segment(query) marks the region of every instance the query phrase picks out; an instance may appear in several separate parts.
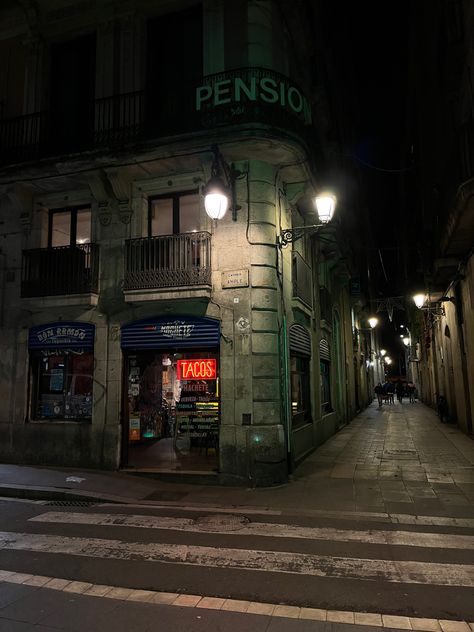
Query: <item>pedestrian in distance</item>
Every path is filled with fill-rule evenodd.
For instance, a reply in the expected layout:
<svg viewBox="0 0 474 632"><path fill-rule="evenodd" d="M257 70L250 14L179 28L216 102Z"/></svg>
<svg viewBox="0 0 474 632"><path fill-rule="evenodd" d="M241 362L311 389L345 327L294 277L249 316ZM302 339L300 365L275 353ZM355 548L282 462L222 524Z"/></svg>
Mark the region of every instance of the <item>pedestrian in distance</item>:
<svg viewBox="0 0 474 632"><path fill-rule="evenodd" d="M387 390L388 394L389 404L394 404L395 386L393 383L394 382L388 382L387 385Z"/></svg>
<svg viewBox="0 0 474 632"><path fill-rule="evenodd" d="M442 423L449 422L449 415L447 399L444 395L441 394L437 396L437 412L440 419Z"/></svg>
<svg viewBox="0 0 474 632"><path fill-rule="evenodd" d="M405 390L404 386L401 380L400 379L397 383L396 388L396 392L398 401L401 403L403 402L403 397Z"/></svg>
<svg viewBox="0 0 474 632"><path fill-rule="evenodd" d="M407 385L407 392L409 399L410 403L415 403L415 394L416 388L414 383L412 382L408 382Z"/></svg>
<svg viewBox="0 0 474 632"><path fill-rule="evenodd" d="M382 382L378 382L374 389L376 395L378 400L378 404L380 408L381 407L383 403L383 398L384 394L383 387L381 383Z"/></svg>

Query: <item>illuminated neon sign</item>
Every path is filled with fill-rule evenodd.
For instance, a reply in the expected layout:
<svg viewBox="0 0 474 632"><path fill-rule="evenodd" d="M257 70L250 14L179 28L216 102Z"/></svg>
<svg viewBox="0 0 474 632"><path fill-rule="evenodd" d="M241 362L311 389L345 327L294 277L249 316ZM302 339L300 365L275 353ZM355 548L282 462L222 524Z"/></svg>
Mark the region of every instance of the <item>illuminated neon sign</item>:
<svg viewBox="0 0 474 632"><path fill-rule="evenodd" d="M177 371L179 380L212 380L216 379L217 375L216 359L195 359L191 360L177 360Z"/></svg>

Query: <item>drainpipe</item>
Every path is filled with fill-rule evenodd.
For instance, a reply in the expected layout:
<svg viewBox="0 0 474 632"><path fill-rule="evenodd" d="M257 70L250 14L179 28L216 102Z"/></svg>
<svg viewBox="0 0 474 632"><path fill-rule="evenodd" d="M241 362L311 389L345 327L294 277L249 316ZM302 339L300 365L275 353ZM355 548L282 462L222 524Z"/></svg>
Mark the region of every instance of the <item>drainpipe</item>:
<svg viewBox="0 0 474 632"><path fill-rule="evenodd" d="M282 333L280 339L281 351L280 355L283 359L283 412L284 424L286 432L287 465L289 474L292 470L291 455L291 421L290 398L290 386L289 363L289 355L287 329L287 322L286 315L283 316Z"/></svg>

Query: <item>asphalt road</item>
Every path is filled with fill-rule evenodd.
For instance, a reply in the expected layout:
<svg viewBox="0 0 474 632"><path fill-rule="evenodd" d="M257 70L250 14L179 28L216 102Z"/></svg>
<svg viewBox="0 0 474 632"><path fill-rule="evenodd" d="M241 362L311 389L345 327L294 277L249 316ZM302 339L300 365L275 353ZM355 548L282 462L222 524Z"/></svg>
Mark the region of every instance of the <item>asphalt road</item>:
<svg viewBox="0 0 474 632"><path fill-rule="evenodd" d="M439 525L396 524L351 519L298 516L248 515L179 510L175 508L130 507L114 505L60 505L42 503L1 501L0 506L0 570L115 587L333 610L437 619L474 620L474 544L472 520L461 521L462 526L453 526L444 518ZM2 617L12 609L10 594L13 585L6 581L0 585L0 632ZM213 611L212 616L227 618L229 613Z"/></svg>

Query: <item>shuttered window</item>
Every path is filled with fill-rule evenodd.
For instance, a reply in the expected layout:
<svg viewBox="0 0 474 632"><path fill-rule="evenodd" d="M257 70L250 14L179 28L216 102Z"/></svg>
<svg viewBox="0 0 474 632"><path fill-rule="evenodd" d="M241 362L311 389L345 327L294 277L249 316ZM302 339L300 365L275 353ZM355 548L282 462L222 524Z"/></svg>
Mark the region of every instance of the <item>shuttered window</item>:
<svg viewBox="0 0 474 632"><path fill-rule="evenodd" d="M304 326L297 324L293 324L289 330L290 365L291 391L292 426L297 427L303 424L311 421L310 374L311 340L310 334Z"/></svg>

